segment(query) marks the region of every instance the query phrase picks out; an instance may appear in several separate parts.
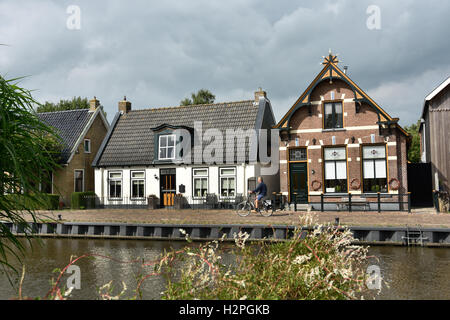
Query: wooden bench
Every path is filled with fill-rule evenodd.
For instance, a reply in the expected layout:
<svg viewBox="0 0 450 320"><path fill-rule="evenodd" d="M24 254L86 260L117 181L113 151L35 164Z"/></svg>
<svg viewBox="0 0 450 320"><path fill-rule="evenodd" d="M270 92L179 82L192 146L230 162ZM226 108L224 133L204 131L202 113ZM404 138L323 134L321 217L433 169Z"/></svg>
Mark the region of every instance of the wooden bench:
<svg viewBox="0 0 450 320"><path fill-rule="evenodd" d="M359 206L364 206L364 211L365 211L370 208L369 204L367 200L363 198L357 198L353 199L353 197L351 201L352 205L352 211L355 206L361 207ZM340 203L337 203L337 209L340 211L344 210L346 208L347 211L349 207L349 198L347 197L342 197Z"/></svg>

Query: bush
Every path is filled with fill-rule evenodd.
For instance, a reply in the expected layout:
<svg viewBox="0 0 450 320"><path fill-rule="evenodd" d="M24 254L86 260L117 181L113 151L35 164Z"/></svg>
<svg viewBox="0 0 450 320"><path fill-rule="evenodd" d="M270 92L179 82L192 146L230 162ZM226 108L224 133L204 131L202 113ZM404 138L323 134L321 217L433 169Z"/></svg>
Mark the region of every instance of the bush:
<svg viewBox="0 0 450 320"><path fill-rule="evenodd" d="M90 191L86 192L75 192L71 194L71 209L76 209L95 208L95 204L96 196L95 192Z"/></svg>
<svg viewBox="0 0 450 320"><path fill-rule="evenodd" d="M60 196L56 194L44 194L37 196L31 196L24 194L8 194L4 196L14 204L12 210L57 210L59 207L59 200Z"/></svg>
<svg viewBox="0 0 450 320"><path fill-rule="evenodd" d="M247 299L255 300L266 299L296 300L309 299L358 299L367 289L365 285L366 275L365 271L367 247L350 245L354 240L349 229L338 229L331 226L316 225L311 232L297 228L291 240L273 243L261 243L256 246L246 246L245 243L249 235L241 232L235 236L236 247L230 251L234 258L232 263L223 263L218 241L202 245L198 248L187 247L180 253L168 252L159 265L155 267L155 271L165 274L169 280L162 299L224 299L228 300ZM174 260L179 260L183 266L182 268L172 267Z"/></svg>

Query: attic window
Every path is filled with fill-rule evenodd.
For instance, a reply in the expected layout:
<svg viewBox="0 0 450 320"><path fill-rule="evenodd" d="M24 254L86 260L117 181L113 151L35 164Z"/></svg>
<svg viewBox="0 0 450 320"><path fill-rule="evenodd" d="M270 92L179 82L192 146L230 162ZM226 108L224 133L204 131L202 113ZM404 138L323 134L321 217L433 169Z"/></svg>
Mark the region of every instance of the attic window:
<svg viewBox="0 0 450 320"><path fill-rule="evenodd" d="M84 142L84 153L91 153L91 143L90 139L85 139Z"/></svg>
<svg viewBox="0 0 450 320"><path fill-rule="evenodd" d="M328 129L343 128L343 116L342 103L338 102L333 102L335 103L325 103L324 106L324 115L325 113L324 122L324 129Z"/></svg>
<svg viewBox="0 0 450 320"><path fill-rule="evenodd" d="M159 160L168 160L175 159L175 135L163 135L159 136Z"/></svg>

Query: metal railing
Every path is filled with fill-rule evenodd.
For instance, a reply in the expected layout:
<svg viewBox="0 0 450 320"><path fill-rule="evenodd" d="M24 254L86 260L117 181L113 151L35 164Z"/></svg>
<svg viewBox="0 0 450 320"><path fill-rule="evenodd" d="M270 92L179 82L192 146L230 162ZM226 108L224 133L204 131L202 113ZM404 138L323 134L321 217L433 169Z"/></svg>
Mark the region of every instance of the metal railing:
<svg viewBox="0 0 450 320"><path fill-rule="evenodd" d="M86 196L82 197L82 202L85 204L83 208L88 209L115 208L122 208L127 209L140 208L157 209L161 208L168 209L195 209L206 210L235 209L237 205L243 201L247 200L247 196L239 194L233 197L221 197L215 194L208 194L204 197L195 197L177 194L171 198L170 203L164 204L162 199L154 196L139 199L127 197L115 198L92 196ZM265 199L270 200L274 206L274 208L284 208L285 201L282 195L273 193L273 195L265 197ZM248 196L254 201L255 196L254 194Z"/></svg>
<svg viewBox="0 0 450 320"><path fill-rule="evenodd" d="M346 211L350 212L355 211L375 211L379 212L386 211L404 211L411 212L411 193L409 192L405 194L381 193L379 192L375 194L354 194L350 193L333 195L333 194L310 195L309 205L311 205L313 210L324 212L325 211Z"/></svg>

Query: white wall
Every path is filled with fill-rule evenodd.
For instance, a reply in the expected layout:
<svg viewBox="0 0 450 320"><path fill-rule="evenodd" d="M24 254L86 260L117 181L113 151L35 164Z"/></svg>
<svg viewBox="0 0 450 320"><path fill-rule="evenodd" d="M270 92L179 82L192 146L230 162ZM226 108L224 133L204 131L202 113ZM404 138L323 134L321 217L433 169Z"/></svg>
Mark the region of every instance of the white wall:
<svg viewBox="0 0 450 320"><path fill-rule="evenodd" d="M240 165L206 166L207 165L191 166L176 166L176 184L177 194L181 183L185 185L185 195L189 200L192 199L193 189L192 180L192 168L208 168L209 172L208 187L208 192L213 193L219 196L220 192L219 168L228 167L236 167L236 193L246 195L247 193L247 179L259 176L260 170L259 164L255 165L252 164L248 165L242 164ZM109 168L95 168L95 191L97 195L103 199L105 204L108 204L108 172L113 171L122 171L122 196L125 201L130 199L131 195L131 171L138 170L145 170L145 196L154 195L160 198L160 168L154 168L134 167L128 168L113 167ZM264 177L270 193L273 191L279 191L279 180L278 175ZM116 200L114 203L117 204Z"/></svg>

